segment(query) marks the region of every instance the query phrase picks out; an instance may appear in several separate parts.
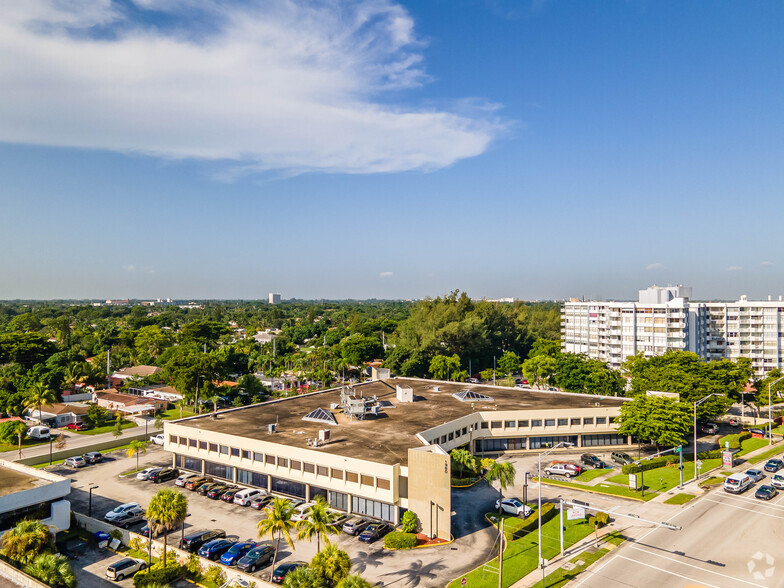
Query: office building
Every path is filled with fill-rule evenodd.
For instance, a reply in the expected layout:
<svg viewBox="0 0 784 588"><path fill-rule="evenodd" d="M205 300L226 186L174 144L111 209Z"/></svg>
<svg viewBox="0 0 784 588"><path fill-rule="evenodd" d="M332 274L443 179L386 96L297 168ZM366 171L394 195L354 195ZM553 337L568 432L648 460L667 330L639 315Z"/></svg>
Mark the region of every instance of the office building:
<svg viewBox="0 0 784 588"><path fill-rule="evenodd" d="M0 460L0 534L13 527L19 522L27 518L39 520L55 532L67 530L70 526L70 503L66 498L70 493L71 480L45 471L10 461Z"/></svg>
<svg viewBox="0 0 784 588"><path fill-rule="evenodd" d="M281 301L281 294L279 293L270 293L269 292L268 297L269 304L279 304Z"/></svg>

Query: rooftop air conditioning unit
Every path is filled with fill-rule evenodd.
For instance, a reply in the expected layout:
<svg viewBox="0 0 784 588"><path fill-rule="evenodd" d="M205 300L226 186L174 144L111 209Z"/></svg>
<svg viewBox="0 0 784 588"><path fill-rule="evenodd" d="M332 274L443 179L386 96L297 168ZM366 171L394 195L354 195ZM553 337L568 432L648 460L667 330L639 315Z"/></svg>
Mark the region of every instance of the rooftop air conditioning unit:
<svg viewBox="0 0 784 588"><path fill-rule="evenodd" d="M333 410L340 408L340 403L331 403L330 405L330 409Z"/></svg>
<svg viewBox="0 0 784 588"><path fill-rule="evenodd" d="M396 388L396 399L400 402L414 402L413 388L409 387L403 387L398 385Z"/></svg>
<svg viewBox="0 0 784 588"><path fill-rule="evenodd" d="M319 430L319 435L318 440L322 443L326 443L330 441L331 439L331 430L329 429L321 429L323 430Z"/></svg>
<svg viewBox="0 0 784 588"><path fill-rule="evenodd" d="M276 431L277 425L274 423L272 423L267 425L267 432L270 433L276 433Z"/></svg>
<svg viewBox="0 0 784 588"><path fill-rule="evenodd" d="M435 391L440 391L440 386L434 386L433 389Z"/></svg>

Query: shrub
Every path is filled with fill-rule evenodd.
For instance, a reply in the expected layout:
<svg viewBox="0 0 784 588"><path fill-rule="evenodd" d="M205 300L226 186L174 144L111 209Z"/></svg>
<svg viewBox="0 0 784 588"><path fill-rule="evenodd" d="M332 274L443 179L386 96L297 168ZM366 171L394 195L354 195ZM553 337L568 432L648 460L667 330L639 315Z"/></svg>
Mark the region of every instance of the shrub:
<svg viewBox="0 0 784 588"><path fill-rule="evenodd" d="M140 537L132 537L129 542L129 547L136 551L142 551L145 549L145 545Z"/></svg>
<svg viewBox="0 0 784 588"><path fill-rule="evenodd" d="M204 575L204 579L218 586L222 585L226 580L226 575L222 568L218 565L211 565L207 571Z"/></svg>
<svg viewBox="0 0 784 588"><path fill-rule="evenodd" d="M714 450L706 451L702 452L698 452L697 458L703 460L721 458L723 449L716 449Z"/></svg>
<svg viewBox="0 0 784 588"><path fill-rule="evenodd" d="M384 547L391 549L410 549L415 547L418 541L416 534L405 532L393 531L384 536Z"/></svg>
<svg viewBox="0 0 784 588"><path fill-rule="evenodd" d="M668 455L666 456L662 456L648 460L640 464L628 464L623 466L621 470L624 474L638 473L642 471L646 471L659 468L671 464L679 462L680 458L678 455Z"/></svg>
<svg viewBox="0 0 784 588"><path fill-rule="evenodd" d="M114 528L109 534L112 539L122 540L123 536L122 532L118 529Z"/></svg>
<svg viewBox="0 0 784 588"><path fill-rule="evenodd" d="M185 565L186 569L191 576L200 577L202 574L201 558L195 553L191 553Z"/></svg>
<svg viewBox="0 0 784 588"><path fill-rule="evenodd" d="M602 512L597 512L595 516L596 523L600 529L610 523L610 517L608 513Z"/></svg>
<svg viewBox="0 0 784 588"><path fill-rule="evenodd" d="M411 511L406 511L403 515L401 521L401 527L403 532L408 533L415 533L418 528L418 519L415 513Z"/></svg>
<svg viewBox="0 0 784 588"><path fill-rule="evenodd" d="M185 571L184 567L176 563L163 566L157 564L153 565L150 569L141 571L136 573L133 578L133 583L136 588L145 588L150 585L158 584L163 585L171 584L183 576Z"/></svg>

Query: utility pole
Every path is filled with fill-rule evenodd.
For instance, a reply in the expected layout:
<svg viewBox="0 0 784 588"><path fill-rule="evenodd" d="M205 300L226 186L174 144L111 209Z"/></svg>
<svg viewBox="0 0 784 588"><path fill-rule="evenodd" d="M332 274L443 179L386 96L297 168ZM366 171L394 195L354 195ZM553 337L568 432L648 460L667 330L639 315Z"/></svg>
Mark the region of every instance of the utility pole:
<svg viewBox="0 0 784 588"><path fill-rule="evenodd" d="M499 529L500 529L499 540L499 569L498 588L503 588L502 580L503 576L503 562L504 528L504 520L503 516L500 516Z"/></svg>
<svg viewBox="0 0 784 588"><path fill-rule="evenodd" d="M495 354L493 360L494 358L493 377L493 384L495 387L496 383L496 359Z"/></svg>
<svg viewBox="0 0 784 588"><path fill-rule="evenodd" d="M111 365L110 360L110 348L108 348L107 351L107 389L111 387L110 384ZM40 413L39 416L40 418Z"/></svg>

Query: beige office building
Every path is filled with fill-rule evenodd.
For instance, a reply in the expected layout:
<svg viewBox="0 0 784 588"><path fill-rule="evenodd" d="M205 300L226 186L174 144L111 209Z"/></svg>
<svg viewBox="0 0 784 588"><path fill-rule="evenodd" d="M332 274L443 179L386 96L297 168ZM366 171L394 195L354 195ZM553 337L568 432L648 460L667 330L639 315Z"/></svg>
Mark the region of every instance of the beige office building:
<svg viewBox="0 0 784 588"><path fill-rule="evenodd" d="M340 388L165 423L165 449L173 453L174 464L182 470L198 472L246 486L264 488L276 494L310 500L321 495L336 509L397 523L404 510L415 511L425 534L450 538L451 488L450 450L466 445L477 456L536 450L564 440L589 451L629 444L629 439L617 434L615 420L625 399L566 393L399 378L393 378Z"/></svg>

